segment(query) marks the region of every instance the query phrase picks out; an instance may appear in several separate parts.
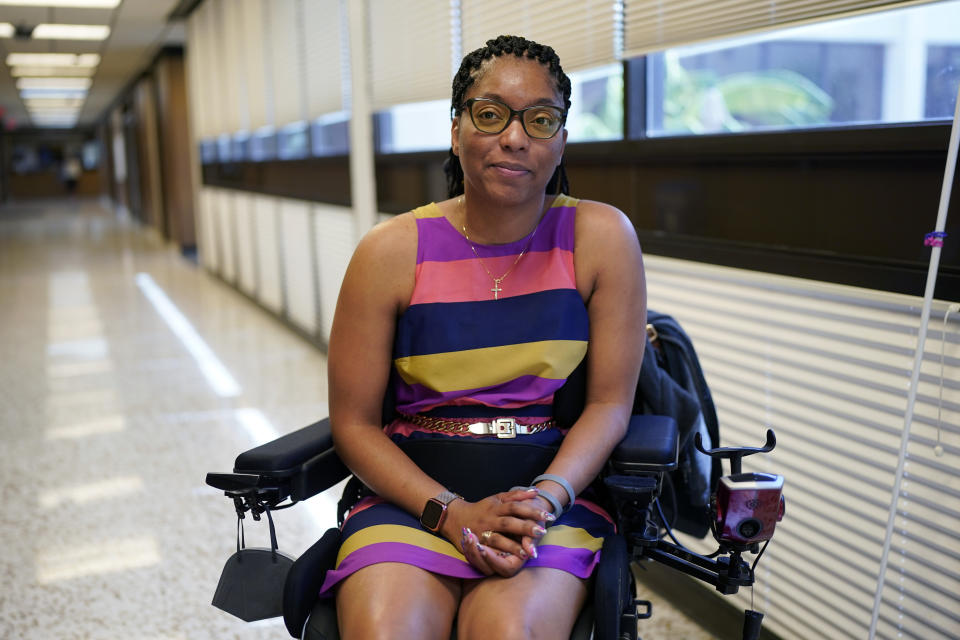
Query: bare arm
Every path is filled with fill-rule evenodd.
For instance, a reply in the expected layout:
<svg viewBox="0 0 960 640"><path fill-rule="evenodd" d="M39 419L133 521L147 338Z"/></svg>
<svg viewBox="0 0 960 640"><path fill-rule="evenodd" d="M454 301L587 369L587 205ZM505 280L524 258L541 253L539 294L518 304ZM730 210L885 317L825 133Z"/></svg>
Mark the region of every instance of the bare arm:
<svg viewBox="0 0 960 640"><path fill-rule="evenodd" d="M578 210L576 229L575 265L580 293L587 300L590 328L587 368L587 392L584 412L568 433L547 472L565 478L578 494L593 480L625 434L631 411L645 343L646 305L646 287L640 248L633 226L623 213L607 205L584 201ZM539 489L551 491L564 505L567 501L566 492L557 483L546 481L538 484Z"/></svg>

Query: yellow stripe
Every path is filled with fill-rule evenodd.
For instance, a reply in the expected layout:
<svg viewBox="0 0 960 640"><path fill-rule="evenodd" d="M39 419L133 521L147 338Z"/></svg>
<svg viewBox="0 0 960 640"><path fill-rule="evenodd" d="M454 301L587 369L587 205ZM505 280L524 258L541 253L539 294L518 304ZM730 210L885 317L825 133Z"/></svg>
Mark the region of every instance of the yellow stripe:
<svg viewBox="0 0 960 640"><path fill-rule="evenodd" d="M560 194L555 199L550 208L557 207L575 207L579 205L580 200L569 196L568 195Z"/></svg>
<svg viewBox="0 0 960 640"><path fill-rule="evenodd" d="M385 524L367 527L353 534L343 542L339 551L336 563L337 567L350 553L363 547L384 542L396 542L409 544L451 557L459 560L466 561L465 557L457 551L455 547L447 541L424 531L401 525L391 525Z"/></svg>
<svg viewBox="0 0 960 640"><path fill-rule="evenodd" d="M402 379L409 384L419 383L439 392L446 392L485 387L504 383L524 375L531 375L549 379L565 379L582 359L587 349L587 341L569 340L543 341L442 353L398 358L394 362Z"/></svg>
<svg viewBox="0 0 960 640"><path fill-rule="evenodd" d="M443 214L438 206L434 203L429 203L413 210L414 218L432 218L443 217Z"/></svg>
<svg viewBox="0 0 960 640"><path fill-rule="evenodd" d="M538 545L548 545L559 546L570 548L588 549L595 552L602 548L603 538L594 537L584 529L580 528L561 525L557 525L547 529L547 533L538 543Z"/></svg>

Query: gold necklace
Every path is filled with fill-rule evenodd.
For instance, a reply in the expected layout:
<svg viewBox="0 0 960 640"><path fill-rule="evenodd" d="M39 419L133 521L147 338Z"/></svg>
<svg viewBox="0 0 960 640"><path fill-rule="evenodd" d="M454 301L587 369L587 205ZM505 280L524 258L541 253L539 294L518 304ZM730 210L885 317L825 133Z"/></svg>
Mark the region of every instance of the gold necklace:
<svg viewBox="0 0 960 640"><path fill-rule="evenodd" d="M530 247L533 239L539 226L539 219L525 246L508 269L498 278L492 274L479 254L474 244L470 239L466 229L466 216L464 200L464 196L462 194L459 199L458 206L464 213L464 222L462 226L462 231L465 239L471 248L475 256L489 277L493 280L494 286L491 290L494 294L494 299L498 300L499 292L503 291L500 285L503 281L512 271L517 264Z"/></svg>

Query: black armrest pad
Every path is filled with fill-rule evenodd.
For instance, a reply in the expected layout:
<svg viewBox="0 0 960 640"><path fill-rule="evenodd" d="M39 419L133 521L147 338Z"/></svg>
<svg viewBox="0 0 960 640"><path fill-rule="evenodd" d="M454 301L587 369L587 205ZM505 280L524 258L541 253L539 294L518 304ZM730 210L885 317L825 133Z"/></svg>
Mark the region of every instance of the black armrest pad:
<svg viewBox="0 0 960 640"><path fill-rule="evenodd" d="M290 497L295 501L304 500L334 485L349 475L349 471L339 458L334 450L329 418L325 419L243 453L236 458L234 472L255 474L277 478L289 478Z"/></svg>
<svg viewBox="0 0 960 640"><path fill-rule="evenodd" d="M614 450L611 457L611 464L616 471L622 473L644 473L669 471L676 468L678 458L679 434L676 422L671 416L647 415L632 415L630 421L627 434Z"/></svg>
<svg viewBox="0 0 960 640"><path fill-rule="evenodd" d="M302 464L317 455L333 448L333 443L329 417L240 454L235 460L234 473L267 473L273 475L286 475L297 472Z"/></svg>

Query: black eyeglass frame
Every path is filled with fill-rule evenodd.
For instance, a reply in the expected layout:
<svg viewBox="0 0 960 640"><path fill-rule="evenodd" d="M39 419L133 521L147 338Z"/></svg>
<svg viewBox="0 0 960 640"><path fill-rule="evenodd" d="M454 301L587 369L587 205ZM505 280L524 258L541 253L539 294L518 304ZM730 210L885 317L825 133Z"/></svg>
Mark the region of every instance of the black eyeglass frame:
<svg viewBox="0 0 960 640"><path fill-rule="evenodd" d="M499 135L508 128L514 117L518 116L522 128L528 137L539 140L548 140L554 138L563 128L566 122L567 112L561 108L554 105L533 105L522 109L516 110L499 100L488 98L476 97L465 100L460 106L457 112L466 110L475 128L481 133L491 135ZM510 113L503 126L499 131L485 131L476 124L472 110L472 105L477 102L487 102L501 105L507 109ZM544 108L556 110L560 115L560 124L550 136L544 137L533 135L528 131L524 116L527 111Z"/></svg>

